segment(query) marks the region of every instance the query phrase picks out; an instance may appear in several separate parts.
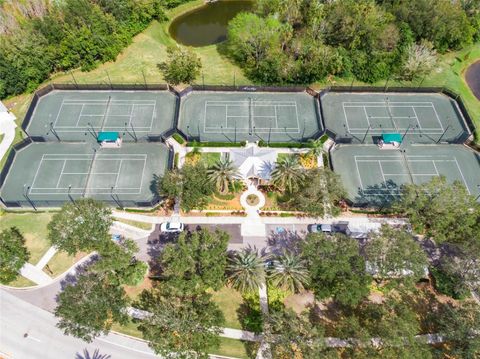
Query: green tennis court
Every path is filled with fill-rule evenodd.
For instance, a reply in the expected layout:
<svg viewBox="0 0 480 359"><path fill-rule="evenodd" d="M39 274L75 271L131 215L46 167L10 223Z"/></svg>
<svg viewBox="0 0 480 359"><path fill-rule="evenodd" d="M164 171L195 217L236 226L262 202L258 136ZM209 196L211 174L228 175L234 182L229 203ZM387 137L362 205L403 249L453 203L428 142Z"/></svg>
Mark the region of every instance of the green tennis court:
<svg viewBox="0 0 480 359"><path fill-rule="evenodd" d="M403 185L409 183L421 184L428 181L437 176L445 176L449 182L460 181L472 195L480 195L480 155L461 145L410 145L404 150L381 150L377 146L369 145L362 146L356 145L338 145L331 153L333 170L340 175L349 195L349 199L357 205L365 204L376 205L383 205L397 198Z"/></svg>
<svg viewBox="0 0 480 359"><path fill-rule="evenodd" d="M205 92L193 92L182 98L178 127L188 138L206 142L211 141L232 142L248 141L253 142L261 140L268 142L301 142L313 137L322 131L316 99L305 92L275 93L259 92Z"/></svg>
<svg viewBox="0 0 480 359"><path fill-rule="evenodd" d="M335 134L337 142L346 143L376 143L383 133L400 133L404 139L404 142L427 144L448 142L449 143L464 143L470 134L464 117L456 101L443 94L435 93L367 93L329 92L322 95L321 100L325 124L326 128Z"/></svg>
<svg viewBox="0 0 480 359"><path fill-rule="evenodd" d="M121 148L115 149L93 147L89 144L33 143L18 152L12 164L1 191L2 200L12 206L29 206L33 205L41 207L58 206L69 200L88 197L106 201L121 206L136 206L147 203L152 203L156 197L151 187L155 180L155 176L161 176L167 168L169 153L165 145L157 143L125 143Z"/></svg>
<svg viewBox="0 0 480 359"><path fill-rule="evenodd" d="M157 136L174 127L174 121L176 101L176 96L168 91L94 91L90 90L78 91L68 91L55 90L40 98L26 130L30 136L44 137L48 140L75 141L94 140L97 133L101 131L110 131L119 132L124 141L133 141L150 136Z"/></svg>

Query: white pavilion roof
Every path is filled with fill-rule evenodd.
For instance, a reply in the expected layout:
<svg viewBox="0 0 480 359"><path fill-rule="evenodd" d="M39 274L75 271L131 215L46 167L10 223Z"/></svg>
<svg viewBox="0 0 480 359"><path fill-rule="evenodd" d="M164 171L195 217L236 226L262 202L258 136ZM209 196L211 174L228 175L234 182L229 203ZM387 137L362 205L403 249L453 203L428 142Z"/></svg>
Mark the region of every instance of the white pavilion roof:
<svg viewBox="0 0 480 359"><path fill-rule="evenodd" d="M256 146L246 147L248 148L236 149L230 150L230 158L238 169L241 176L245 179L252 177L257 177L265 180L269 180L277 159L277 154L276 150L260 148Z"/></svg>

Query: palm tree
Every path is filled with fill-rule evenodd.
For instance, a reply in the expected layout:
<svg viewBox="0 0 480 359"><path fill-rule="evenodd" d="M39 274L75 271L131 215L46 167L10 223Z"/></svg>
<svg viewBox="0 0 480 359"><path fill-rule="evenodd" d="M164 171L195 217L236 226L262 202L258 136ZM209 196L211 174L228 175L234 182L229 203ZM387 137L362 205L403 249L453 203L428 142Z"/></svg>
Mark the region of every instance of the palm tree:
<svg viewBox="0 0 480 359"><path fill-rule="evenodd" d="M236 179L240 177L238 170L233 164L233 162L228 158L221 159L217 162L210 168L207 171L207 175L209 180L214 183L216 188L219 193L224 194L228 193L229 189L229 185Z"/></svg>
<svg viewBox="0 0 480 359"><path fill-rule="evenodd" d="M283 191L288 190L286 191L291 192L299 186L305 177L304 171L298 161L297 157L291 156L287 156L277 161L276 165L271 174L272 184L274 185Z"/></svg>
<svg viewBox="0 0 480 359"><path fill-rule="evenodd" d="M317 157L322 155L323 151L323 143L320 137L319 139L310 139L309 142L311 146L311 148L309 152L308 153L309 155Z"/></svg>
<svg viewBox="0 0 480 359"><path fill-rule="evenodd" d="M273 285L282 289L290 291L294 293L302 292L309 281L309 273L303 260L298 256L290 252L285 252L284 254L278 257L273 261L273 265L269 275L272 285Z"/></svg>
<svg viewBox="0 0 480 359"><path fill-rule="evenodd" d="M265 258L258 253L257 249L248 247L234 253L234 255L229 258L229 263L227 267L227 280L230 286L243 293L253 291L257 291L266 278L265 267Z"/></svg>

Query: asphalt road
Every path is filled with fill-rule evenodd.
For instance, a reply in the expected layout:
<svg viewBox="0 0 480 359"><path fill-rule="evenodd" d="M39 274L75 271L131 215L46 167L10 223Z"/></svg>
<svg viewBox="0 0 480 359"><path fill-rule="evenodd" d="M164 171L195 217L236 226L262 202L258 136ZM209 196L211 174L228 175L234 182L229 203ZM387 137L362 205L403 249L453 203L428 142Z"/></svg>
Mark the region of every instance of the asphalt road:
<svg viewBox="0 0 480 359"><path fill-rule="evenodd" d="M94 353L97 349L99 355L110 355L110 359L145 359L162 358L153 353L146 342L118 334L112 333L106 336L96 338L91 344L70 336L64 335L62 331L56 327L57 319L49 312L37 307L14 296L4 290L0 290L0 358L11 359L81 359L94 358ZM214 355L210 355L210 359L222 359Z"/></svg>
<svg viewBox="0 0 480 359"><path fill-rule="evenodd" d="M111 355L111 359L130 359L134 358L143 359L159 358L151 350L146 343L116 334L111 334L107 336L95 339L92 343L86 343L73 337L64 335L55 325L58 320L50 313L15 297L4 290L0 290L0 357L20 359L85 359L84 350L88 350L91 356L97 348L100 354L106 354Z"/></svg>

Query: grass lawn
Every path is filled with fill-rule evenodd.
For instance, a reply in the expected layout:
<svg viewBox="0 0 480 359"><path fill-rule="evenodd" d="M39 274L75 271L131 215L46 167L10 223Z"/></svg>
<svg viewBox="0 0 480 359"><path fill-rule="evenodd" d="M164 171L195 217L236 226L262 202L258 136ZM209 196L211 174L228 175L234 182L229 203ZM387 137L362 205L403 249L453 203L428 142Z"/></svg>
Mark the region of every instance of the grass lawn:
<svg viewBox="0 0 480 359"><path fill-rule="evenodd" d="M277 161L279 161L283 160L287 158L294 158L299 156L297 154L285 153L279 153L277 156Z"/></svg>
<svg viewBox="0 0 480 359"><path fill-rule="evenodd" d="M87 254L83 253L78 253L74 256L69 256L66 252L62 251L58 251L43 269L44 272L53 278L54 278L62 274L66 271Z"/></svg>
<svg viewBox="0 0 480 359"><path fill-rule="evenodd" d="M221 343L219 348L216 350L212 350L210 354L215 354L234 357L237 358L242 358L248 359L249 357L245 348L245 345L242 341L233 339L225 338L220 338ZM112 331L131 336L143 339L142 333L138 329L138 324L130 321L125 325L119 325L115 323L112 327Z"/></svg>
<svg viewBox="0 0 480 359"><path fill-rule="evenodd" d="M237 358L243 358L247 359L250 358L255 358L255 356L249 356L245 347L245 343L239 340L227 338L221 338L220 341L221 342L220 346L217 350L213 350L209 353L220 355L232 357Z"/></svg>
<svg viewBox="0 0 480 359"><path fill-rule="evenodd" d="M18 288L25 287L34 286L37 284L20 275L18 275L16 279L6 285L14 287L20 287Z"/></svg>
<svg viewBox="0 0 480 359"><path fill-rule="evenodd" d="M200 162L204 163L206 167L210 167L216 163L220 160L221 154L219 153L210 153L204 152L206 153L201 152L200 161Z"/></svg>
<svg viewBox="0 0 480 359"><path fill-rule="evenodd" d="M26 239L26 245L30 253L30 258L29 263L35 265L50 247L50 244L47 239L47 225L50 221L52 217L52 213L27 213L23 214L5 213L0 216L0 230L4 230L13 226L17 227Z"/></svg>
<svg viewBox="0 0 480 359"><path fill-rule="evenodd" d="M123 325L119 325L118 323L114 323L112 327L112 331L113 331L124 334L139 338L143 338L142 334L137 328L138 326L139 325L130 320L127 324Z"/></svg>
<svg viewBox="0 0 480 359"><path fill-rule="evenodd" d="M125 224L129 225L145 230L151 230L152 228L152 224L150 223L132 220L125 219L119 218L114 217L114 220Z"/></svg>
<svg viewBox="0 0 480 359"><path fill-rule="evenodd" d="M228 287L224 287L218 291L213 293L213 300L219 307L223 313L225 317L226 322L225 326L229 328L242 329L241 324L239 320L237 311L242 303L243 303L243 299L240 293L233 289Z"/></svg>
<svg viewBox="0 0 480 359"><path fill-rule="evenodd" d="M219 198L214 195L212 196L208 205L206 209L211 210L227 210L238 211L243 210L243 208L240 203L241 192L237 194L235 194L235 197L231 199L223 199Z"/></svg>
<svg viewBox="0 0 480 359"><path fill-rule="evenodd" d="M148 289L147 290L152 288L152 281L146 276L142 282L136 286L130 286L124 285L124 288L127 295L132 301L135 301L144 289Z"/></svg>

